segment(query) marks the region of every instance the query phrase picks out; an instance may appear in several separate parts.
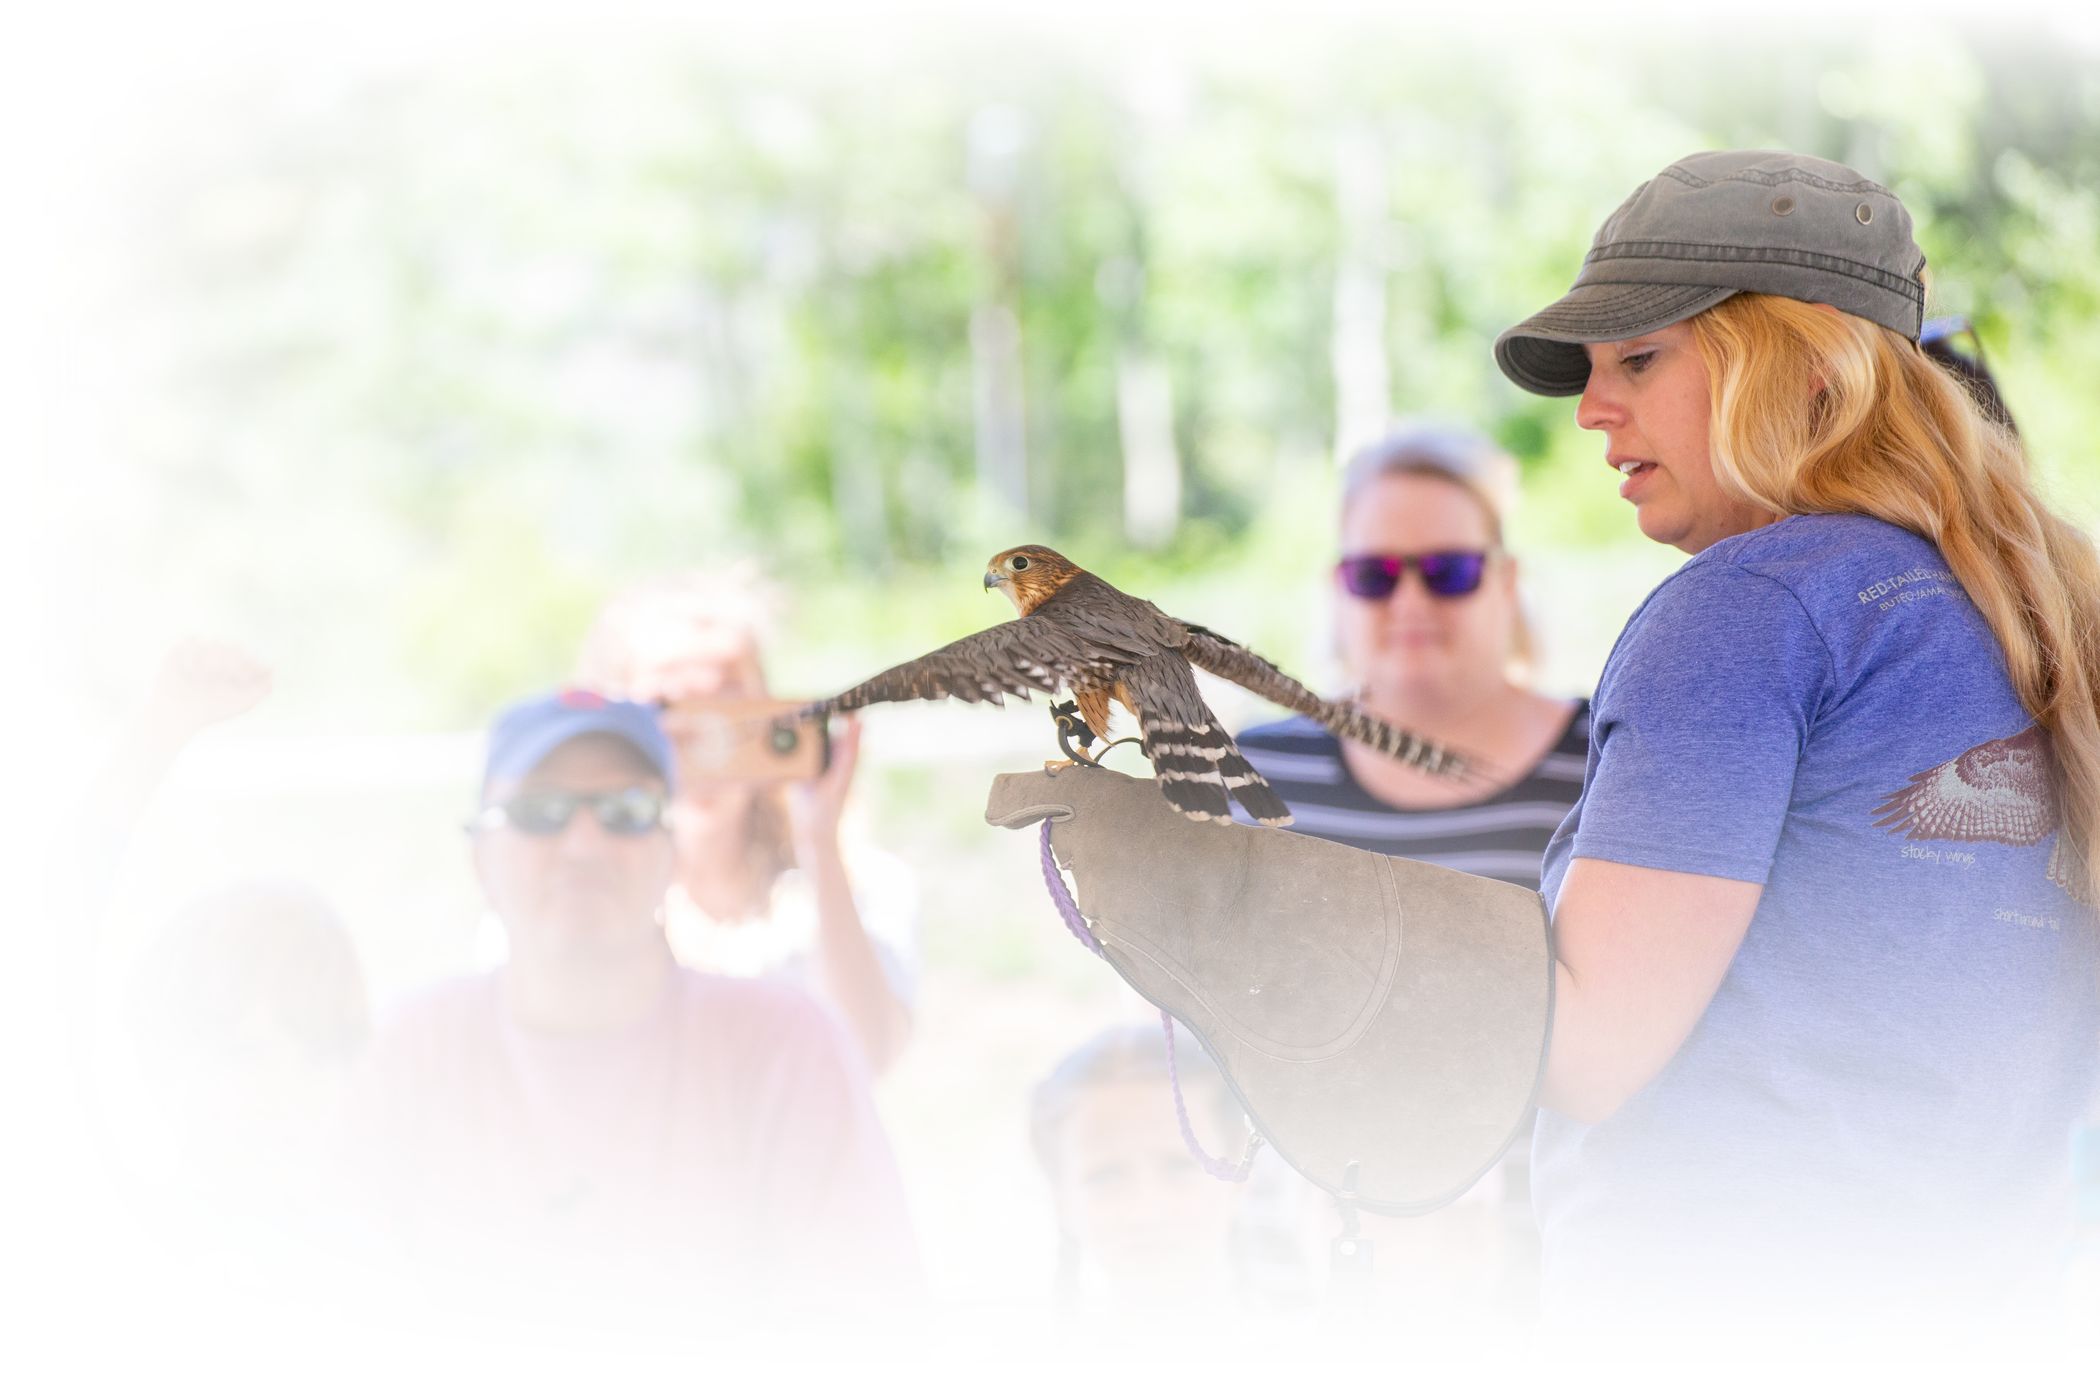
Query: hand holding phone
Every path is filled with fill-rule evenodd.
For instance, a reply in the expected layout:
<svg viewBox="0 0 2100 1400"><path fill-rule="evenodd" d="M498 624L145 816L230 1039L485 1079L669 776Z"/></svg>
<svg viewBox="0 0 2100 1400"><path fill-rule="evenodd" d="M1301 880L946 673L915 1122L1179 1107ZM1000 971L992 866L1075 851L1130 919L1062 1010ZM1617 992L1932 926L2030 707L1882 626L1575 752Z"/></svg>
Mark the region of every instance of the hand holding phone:
<svg viewBox="0 0 2100 1400"><path fill-rule="evenodd" d="M682 773L692 779L769 783L813 779L826 770L830 759L829 735L823 719L796 719L804 702L770 698L750 700L697 700L666 703L662 713L663 726L678 752Z"/></svg>

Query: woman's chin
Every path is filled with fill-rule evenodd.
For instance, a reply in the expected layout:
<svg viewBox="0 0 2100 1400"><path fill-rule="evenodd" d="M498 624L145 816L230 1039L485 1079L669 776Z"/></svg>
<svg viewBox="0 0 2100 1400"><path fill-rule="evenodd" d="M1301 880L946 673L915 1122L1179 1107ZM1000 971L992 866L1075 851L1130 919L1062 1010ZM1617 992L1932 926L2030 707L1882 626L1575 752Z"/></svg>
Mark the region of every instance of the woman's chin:
<svg viewBox="0 0 2100 1400"><path fill-rule="evenodd" d="M1418 670L1390 677L1368 689L1365 696L1373 707L1408 712L1437 707L1449 700L1455 688L1449 666L1430 671Z"/></svg>
<svg viewBox="0 0 2100 1400"><path fill-rule="evenodd" d="M1636 525L1642 534L1654 542L1679 548L1688 553L1697 553L1698 547L1686 543L1688 537L1693 534L1692 523L1683 510L1670 508L1668 504L1660 501L1650 501L1637 506Z"/></svg>

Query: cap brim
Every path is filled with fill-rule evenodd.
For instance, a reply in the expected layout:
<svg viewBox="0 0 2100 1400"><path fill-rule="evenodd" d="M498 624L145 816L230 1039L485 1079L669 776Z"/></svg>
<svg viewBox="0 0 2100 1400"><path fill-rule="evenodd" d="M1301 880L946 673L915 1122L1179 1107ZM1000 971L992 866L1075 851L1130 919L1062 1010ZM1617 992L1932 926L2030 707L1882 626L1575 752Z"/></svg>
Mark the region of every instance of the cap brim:
<svg viewBox="0 0 2100 1400"><path fill-rule="evenodd" d="M519 779L534 769L558 748L580 737L599 736L616 739L628 746L645 765L669 785L674 777L665 755L654 752L638 735L602 711L576 711L545 723L500 751L488 754L481 787L484 792L496 781Z"/></svg>
<svg viewBox="0 0 2100 1400"><path fill-rule="evenodd" d="M1709 308L1736 294L1736 288L1618 283L1590 283L1576 286L1564 297L1499 335L1494 347L1496 361L1506 376L1523 389L1545 396L1572 396L1582 394L1589 376L1589 361L1583 345L1628 339L1657 330Z"/></svg>

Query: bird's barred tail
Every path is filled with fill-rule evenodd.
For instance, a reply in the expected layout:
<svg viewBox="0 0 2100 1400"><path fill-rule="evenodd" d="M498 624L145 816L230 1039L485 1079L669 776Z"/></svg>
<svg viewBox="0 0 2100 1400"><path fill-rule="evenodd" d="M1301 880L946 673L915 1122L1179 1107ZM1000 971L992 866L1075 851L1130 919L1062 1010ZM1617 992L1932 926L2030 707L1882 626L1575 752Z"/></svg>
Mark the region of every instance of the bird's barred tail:
<svg viewBox="0 0 2100 1400"><path fill-rule="evenodd" d="M1458 777L1468 770L1466 760L1458 753L1411 731L1394 726L1346 701L1324 702L1320 713L1311 713L1311 717L1338 736L1358 741L1432 775Z"/></svg>
<svg viewBox="0 0 2100 1400"><path fill-rule="evenodd" d="M1184 653L1195 665L1308 717L1339 736L1354 739L1431 774L1454 777L1470 770L1463 756L1417 734L1392 726L1346 701L1325 699L1257 654L1223 636L1192 624L1184 624L1189 632L1183 646Z"/></svg>
<svg viewBox="0 0 2100 1400"><path fill-rule="evenodd" d="M1231 823L1230 799L1237 798L1250 817L1263 825L1284 826L1293 821L1289 808L1240 752L1224 728L1214 721L1192 725L1164 718L1141 718L1144 734L1140 747L1152 762L1163 793L1170 805L1193 819Z"/></svg>

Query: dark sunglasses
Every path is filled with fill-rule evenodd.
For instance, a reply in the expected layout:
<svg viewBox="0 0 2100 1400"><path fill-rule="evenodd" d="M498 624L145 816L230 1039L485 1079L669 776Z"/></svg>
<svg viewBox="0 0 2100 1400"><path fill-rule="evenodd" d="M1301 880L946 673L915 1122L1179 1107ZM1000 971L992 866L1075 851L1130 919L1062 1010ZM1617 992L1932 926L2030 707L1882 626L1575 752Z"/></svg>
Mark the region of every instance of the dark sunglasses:
<svg viewBox="0 0 2100 1400"><path fill-rule="evenodd" d="M643 788L630 788L610 793L576 793L553 790L525 793L486 806L468 825L469 831L484 831L503 826L528 836L543 837L562 833L579 807L589 807L602 830L609 835L635 838L663 828L667 802L662 794Z"/></svg>
<svg viewBox="0 0 2100 1400"><path fill-rule="evenodd" d="M1416 569L1431 595L1448 598L1468 595L1480 587L1491 551L1441 551L1417 555L1391 555L1365 554L1344 556L1336 566L1336 574L1343 587L1354 597L1370 600L1385 599L1395 592L1409 567Z"/></svg>

